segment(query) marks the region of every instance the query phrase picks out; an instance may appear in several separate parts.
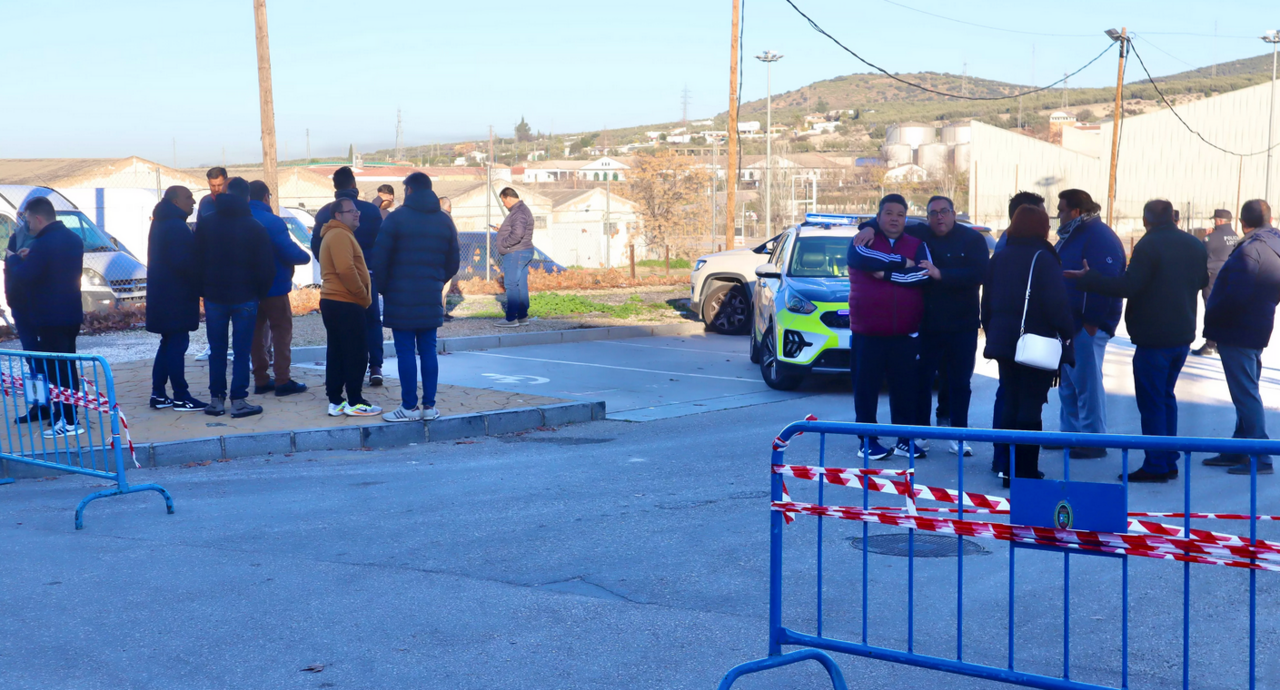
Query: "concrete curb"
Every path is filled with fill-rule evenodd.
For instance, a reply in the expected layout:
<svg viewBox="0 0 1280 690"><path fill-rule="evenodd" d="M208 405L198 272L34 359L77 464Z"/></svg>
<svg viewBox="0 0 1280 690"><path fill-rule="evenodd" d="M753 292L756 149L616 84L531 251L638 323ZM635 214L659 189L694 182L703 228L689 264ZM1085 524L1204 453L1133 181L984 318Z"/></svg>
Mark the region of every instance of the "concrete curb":
<svg viewBox="0 0 1280 690"><path fill-rule="evenodd" d="M437 353L470 351L533 345L540 345L660 336L671 336L700 334L706 332L706 327L700 323L667 324L586 328L552 331L521 332L506 334L445 338L438 340ZM291 348L293 361L317 362L326 360L326 348L322 346ZM384 345L384 357L395 357L394 343L388 340Z"/></svg>
<svg viewBox="0 0 1280 690"><path fill-rule="evenodd" d="M411 423L385 423L347 427L228 435L183 441L140 444L135 447L138 462L144 468L164 467L239 457L327 450L383 449L487 435L493 436L527 430L542 426L557 426L605 419L606 410L604 401L583 401L442 417L428 422ZM0 477L35 478L65 474L57 470L16 462L1 463ZM126 454L128 469L134 469Z"/></svg>

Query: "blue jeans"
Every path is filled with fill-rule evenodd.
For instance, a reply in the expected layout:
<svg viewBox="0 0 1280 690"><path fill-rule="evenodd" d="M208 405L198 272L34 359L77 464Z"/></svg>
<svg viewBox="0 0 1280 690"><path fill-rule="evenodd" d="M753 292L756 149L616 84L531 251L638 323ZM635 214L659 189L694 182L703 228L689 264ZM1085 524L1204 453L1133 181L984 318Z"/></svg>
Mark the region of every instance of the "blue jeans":
<svg viewBox="0 0 1280 690"><path fill-rule="evenodd" d="M425 408L435 408L438 382L438 365L436 348L437 338L437 329L414 331L393 329L393 339L398 362L398 370L402 394L402 406L406 409L412 409L418 405L416 360L420 360L423 389L422 402Z"/></svg>
<svg viewBox="0 0 1280 690"><path fill-rule="evenodd" d="M1189 344L1166 348L1137 347L1132 362L1136 402L1140 413L1143 436L1177 436L1178 415L1175 386L1189 352ZM1167 473L1177 468L1178 451L1157 451L1147 450L1142 468L1151 473Z"/></svg>
<svg viewBox="0 0 1280 690"><path fill-rule="evenodd" d="M529 302L528 283L528 269L533 257L533 250L517 250L502 256L502 267L504 278L504 285L506 292L506 306L505 313L507 322L528 317Z"/></svg>
<svg viewBox="0 0 1280 690"><path fill-rule="evenodd" d="M205 301L206 328L210 351L209 362L211 398L223 401L227 396L226 364L229 335L234 356L230 395L231 400L247 398L250 374L251 346L256 323L257 302L248 302L237 304L222 304Z"/></svg>
<svg viewBox="0 0 1280 690"><path fill-rule="evenodd" d="M1059 388L1060 403L1060 432L1106 433L1106 416L1102 369L1106 348L1111 336L1101 329L1092 337L1082 327L1073 338L1076 365L1062 367Z"/></svg>
<svg viewBox="0 0 1280 690"><path fill-rule="evenodd" d="M1232 438L1257 439L1268 439L1265 424L1265 411L1260 395L1259 384L1262 367L1261 358L1262 350L1223 345L1219 342L1218 349L1230 395L1236 411L1236 423ZM1271 456L1261 455L1257 457L1259 466L1270 466L1272 462ZM1240 460L1248 460L1243 455Z"/></svg>
<svg viewBox="0 0 1280 690"><path fill-rule="evenodd" d="M185 363L184 358L189 346L190 336L188 331L161 333L161 340L154 359L152 376L153 380L152 396L162 397L166 396L166 384L172 384L173 400L183 401L191 397L185 377Z"/></svg>

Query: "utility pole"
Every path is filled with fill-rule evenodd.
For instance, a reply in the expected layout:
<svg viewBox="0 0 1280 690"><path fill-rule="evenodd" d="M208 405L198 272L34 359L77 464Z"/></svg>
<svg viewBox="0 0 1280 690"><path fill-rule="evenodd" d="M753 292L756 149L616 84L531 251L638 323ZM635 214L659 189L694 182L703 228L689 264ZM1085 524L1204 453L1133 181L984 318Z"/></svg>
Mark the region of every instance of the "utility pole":
<svg viewBox="0 0 1280 690"><path fill-rule="evenodd" d="M254 0L254 6L258 67L262 148L263 154L264 181L270 190L272 211L279 212L276 139L268 33L266 6L266 0Z"/></svg>
<svg viewBox="0 0 1280 690"><path fill-rule="evenodd" d="M967 61L962 62L962 79L961 96L967 96Z"/></svg>
<svg viewBox="0 0 1280 690"><path fill-rule="evenodd" d="M766 64L767 72L767 120L765 138L766 136L766 188L765 195L766 237L772 237L771 192L772 183L771 124L771 68L773 63L779 60L784 56L767 50L762 54L755 57ZM793 204L793 216L794 214L794 202Z"/></svg>
<svg viewBox="0 0 1280 690"><path fill-rule="evenodd" d="M176 170L178 166L177 160L176 149L176 137L174 137L172 141L173 147L173 166Z"/></svg>
<svg viewBox="0 0 1280 690"><path fill-rule="evenodd" d="M729 180L727 187L727 224L725 250L734 249L735 229L735 216L738 156L738 114L737 109L738 91L739 41L740 9L739 0L730 0L732 5L731 38L731 60L728 120L728 156L727 173Z"/></svg>
<svg viewBox="0 0 1280 690"><path fill-rule="evenodd" d="M398 106L397 111L396 140L395 141L395 157L396 161L400 161L404 159L404 150L403 133L401 111Z"/></svg>
<svg viewBox="0 0 1280 690"><path fill-rule="evenodd" d="M714 246L714 230L717 226L718 215L717 211L718 189L718 145L713 143L713 154L711 196L712 221L711 226L712 230L711 235L711 241Z"/></svg>
<svg viewBox="0 0 1280 690"><path fill-rule="evenodd" d="M1273 47L1273 73L1270 92L1270 107L1268 125L1267 152L1264 199L1270 202L1272 171L1273 146L1277 68L1277 49L1280 45L1280 31L1270 30L1261 38L1266 42L1270 43Z"/></svg>
<svg viewBox="0 0 1280 690"><path fill-rule="evenodd" d="M1063 90L1062 97L1063 95L1062 106L1064 109L1069 107L1068 84L1069 75L1066 73L1064 73L1063 87L1062 92Z"/></svg>
<svg viewBox="0 0 1280 690"><path fill-rule="evenodd" d="M609 268L611 263L611 240L612 234L610 225L611 219L611 206L610 177L609 173L605 171L606 189L606 210L604 227L604 231L606 239L606 268Z"/></svg>
<svg viewBox="0 0 1280 690"><path fill-rule="evenodd" d="M311 153L309 137L309 128L305 129L306 135L306 149L307 163L310 164L311 162Z"/></svg>
<svg viewBox="0 0 1280 690"><path fill-rule="evenodd" d="M1113 115L1113 133L1110 164L1107 213L1107 226L1113 226L1114 214L1116 178L1120 123L1123 114L1122 107L1122 98L1124 63L1127 51L1127 29L1123 27L1118 34L1114 29L1107 30L1106 34L1114 41L1120 41L1120 49L1114 110Z"/></svg>
<svg viewBox="0 0 1280 690"><path fill-rule="evenodd" d="M682 124L687 126L688 122L689 91L686 83L682 91Z"/></svg>
<svg viewBox="0 0 1280 690"><path fill-rule="evenodd" d="M486 223L485 230L486 246L485 250L486 264L486 281L491 280L491 225L491 212L493 191L492 186L493 131L492 125L489 125L489 150L486 168L487 175L486 192Z"/></svg>

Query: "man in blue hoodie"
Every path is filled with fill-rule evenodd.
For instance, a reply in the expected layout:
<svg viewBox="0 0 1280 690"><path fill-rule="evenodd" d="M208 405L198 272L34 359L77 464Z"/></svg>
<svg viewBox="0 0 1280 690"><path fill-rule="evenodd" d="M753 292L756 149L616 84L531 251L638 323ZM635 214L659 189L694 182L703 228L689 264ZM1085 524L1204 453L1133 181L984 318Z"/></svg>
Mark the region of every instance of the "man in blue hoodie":
<svg viewBox="0 0 1280 690"><path fill-rule="evenodd" d="M354 229L354 236L365 257L372 257L375 244L383 219L382 213L378 206L360 199L355 176L350 166L343 166L333 173L335 199L351 199L360 215L359 225ZM373 275L374 299L366 311L366 343L368 348L369 382L371 386L380 386L383 382L382 366L383 362L383 333L377 278ZM333 217L333 201L324 206L315 214L316 224L313 229L311 244L312 256L320 257L321 230Z"/></svg>
<svg viewBox="0 0 1280 690"><path fill-rule="evenodd" d="M1082 292L1075 279L1067 279L1067 292L1077 331L1073 339L1076 363L1062 367L1059 389L1060 401L1060 432L1106 433L1105 393L1102 372L1106 346L1115 333L1122 311L1122 298ZM1123 275L1126 265L1124 248L1115 232L1099 218L1100 207L1084 190L1070 189L1058 194L1059 240L1056 246L1064 271L1083 270L1086 264L1102 278ZM1071 458L1102 458L1108 453L1105 448L1074 448L1070 453Z"/></svg>
<svg viewBox="0 0 1280 690"><path fill-rule="evenodd" d="M276 396L281 397L305 391L307 386L291 379L292 309L289 295L292 289L295 266L309 264L311 259L306 250L294 243L283 220L272 211L270 190L265 182L256 180L249 183L250 210L252 215L266 230L271 243L275 269L275 275L266 297L259 302L251 350L252 370L255 383L255 394L262 394L274 390ZM268 370L267 345L272 347L274 355L274 380Z"/></svg>

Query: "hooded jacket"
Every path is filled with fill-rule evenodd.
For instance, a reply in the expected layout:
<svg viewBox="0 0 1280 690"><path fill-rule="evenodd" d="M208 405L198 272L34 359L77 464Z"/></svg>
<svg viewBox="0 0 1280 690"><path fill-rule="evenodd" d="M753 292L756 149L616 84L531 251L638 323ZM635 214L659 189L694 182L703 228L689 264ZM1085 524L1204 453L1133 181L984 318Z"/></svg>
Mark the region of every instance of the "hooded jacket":
<svg viewBox="0 0 1280 690"><path fill-rule="evenodd" d="M351 229L338 220L331 220L321 228L320 262L322 279L320 298L325 299L353 303L366 308L372 303L371 280L362 250Z"/></svg>
<svg viewBox="0 0 1280 690"><path fill-rule="evenodd" d="M148 291L146 306L146 330L155 333L173 333L193 331L199 329L199 268L196 263L196 242L194 234L187 225L188 215L170 201L162 200L154 207L149 235L147 271Z"/></svg>
<svg viewBox="0 0 1280 690"><path fill-rule="evenodd" d="M287 226L282 218L274 213L268 204L258 201L249 201L253 218L263 225L271 242L275 271L273 280L268 293L269 297L285 295L292 291L295 266L308 264L312 258L305 250L294 243L290 236Z"/></svg>
<svg viewBox="0 0 1280 690"><path fill-rule="evenodd" d="M267 296L276 272L270 242L264 227L251 216L248 199L227 193L216 198L216 213L197 220L196 251L201 280L201 294L206 301L227 305L259 301Z"/></svg>
<svg viewBox="0 0 1280 690"><path fill-rule="evenodd" d="M383 219L381 211L375 204L359 199L359 190L354 188L334 191L335 200L343 198L350 199L360 214L359 224L354 230L354 236L366 255L371 255L377 239ZM333 217L333 201L321 208L315 215L316 224L312 232L311 248L313 256L319 256L321 241L321 230Z"/></svg>
<svg viewBox="0 0 1280 690"><path fill-rule="evenodd" d="M1210 292L1205 314L1204 337L1221 345L1255 349L1262 349L1268 346L1273 329L1277 304L1280 304L1280 232L1270 227L1254 229L1243 238L1222 267Z"/></svg>
<svg viewBox="0 0 1280 690"><path fill-rule="evenodd" d="M1124 248L1115 232L1096 216L1083 218L1065 236L1060 228L1060 238L1055 248L1061 261L1061 269L1066 270L1081 270L1085 261L1102 276L1118 276L1124 273L1126 264ZM1101 295L1088 295L1077 287L1075 279L1066 279L1066 289L1076 330L1080 330L1085 323L1095 324L1113 337L1120 320L1122 309L1122 298Z"/></svg>
<svg viewBox="0 0 1280 690"><path fill-rule="evenodd" d="M444 312L442 298L444 287L459 271L460 253L457 231L451 217L441 210L438 197L432 190L417 190L408 195L401 206L392 211L383 224L372 257L372 270L378 276L377 289L383 296L383 324L395 330L417 331L438 328L443 324Z"/></svg>
<svg viewBox="0 0 1280 690"><path fill-rule="evenodd" d="M30 297L25 314L34 327L64 327L79 326L83 320L80 285L82 277L84 247L83 240L60 221L55 221L45 226L28 247L30 253L24 258L16 255L8 257L5 262L6 281L10 279Z"/></svg>
<svg viewBox="0 0 1280 690"><path fill-rule="evenodd" d="M849 302L850 328L853 333L871 336L897 336L913 334L919 331L924 311L924 299L921 287L929 278L927 272L918 266L919 262L931 258L924 242L905 232L895 240L890 240L883 232L876 221L871 220L859 227L875 229L875 235L870 245L861 247L851 244L847 256L850 284ZM912 259L917 265L906 269L906 258ZM875 278L873 273L883 273L883 278Z"/></svg>

